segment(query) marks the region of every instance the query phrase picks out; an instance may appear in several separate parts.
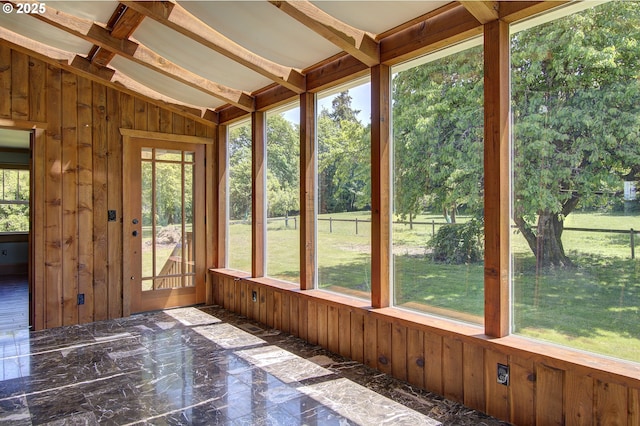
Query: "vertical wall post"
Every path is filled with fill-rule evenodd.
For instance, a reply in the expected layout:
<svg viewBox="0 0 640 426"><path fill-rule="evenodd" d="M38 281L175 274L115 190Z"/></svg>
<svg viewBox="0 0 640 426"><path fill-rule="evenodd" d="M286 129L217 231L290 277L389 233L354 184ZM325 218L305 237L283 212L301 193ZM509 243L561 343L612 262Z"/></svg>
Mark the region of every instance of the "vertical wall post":
<svg viewBox="0 0 640 426"><path fill-rule="evenodd" d="M315 135L316 131L315 122L315 98L313 93L302 93L300 97L300 211L300 286L301 290L313 289L315 285L315 270L316 266L315 251L315 164L316 160Z"/></svg>
<svg viewBox="0 0 640 426"><path fill-rule="evenodd" d="M485 292L485 334L494 337L503 337L509 333L509 269L510 251L509 247L510 233L510 193L511 189L509 168L510 154L510 76L509 25L497 19L484 25L484 104L485 138L484 160L485 226L485 263L484 270Z"/></svg>
<svg viewBox="0 0 640 426"><path fill-rule="evenodd" d="M265 210L266 154L266 127L265 112L260 111L252 112L252 221L252 277L263 277L265 273Z"/></svg>
<svg viewBox="0 0 640 426"><path fill-rule="evenodd" d="M377 65L371 69L371 177L372 199L371 244L372 256L371 289L372 307L377 308L388 307L390 303L390 220L391 203L390 194L390 86L390 67L385 65Z"/></svg>
<svg viewBox="0 0 640 426"><path fill-rule="evenodd" d="M216 230L215 242L216 246L214 267L223 268L227 266L226 240L227 240L226 224L228 220L227 197L227 180L228 176L227 169L227 148L228 144L227 125L218 125L216 145L217 149L217 167L216 182L215 207L217 211L216 224L215 228Z"/></svg>
<svg viewBox="0 0 640 426"><path fill-rule="evenodd" d="M206 263L207 267L216 266L217 252L218 248L217 243L218 234L217 221L218 214L216 210L216 172L217 168L216 164L217 156L216 150L217 146L217 124L214 128L213 143L205 146L205 198L206 202L205 213L205 234ZM213 304L213 287L211 274L206 273L206 287L205 303L209 305Z"/></svg>

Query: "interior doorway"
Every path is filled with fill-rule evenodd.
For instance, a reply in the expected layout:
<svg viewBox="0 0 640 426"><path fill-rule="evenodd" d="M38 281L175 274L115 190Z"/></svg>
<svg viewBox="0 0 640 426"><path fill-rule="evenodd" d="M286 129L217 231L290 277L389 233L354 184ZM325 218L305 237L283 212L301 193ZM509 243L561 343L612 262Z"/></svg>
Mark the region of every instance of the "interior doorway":
<svg viewBox="0 0 640 426"><path fill-rule="evenodd" d="M32 131L0 128L0 329L5 330L14 328L21 329L31 327L30 298L30 243L32 178L31 155Z"/></svg>

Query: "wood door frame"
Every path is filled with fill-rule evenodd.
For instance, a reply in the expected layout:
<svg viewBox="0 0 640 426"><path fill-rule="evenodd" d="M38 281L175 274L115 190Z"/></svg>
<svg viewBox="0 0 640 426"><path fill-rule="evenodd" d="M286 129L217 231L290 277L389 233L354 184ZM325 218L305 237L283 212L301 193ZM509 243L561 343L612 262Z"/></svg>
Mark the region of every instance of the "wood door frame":
<svg viewBox="0 0 640 426"><path fill-rule="evenodd" d="M204 146L202 158L206 160L206 145L214 144L212 139L194 136L144 131L121 128L120 132L123 138L123 172L131 171L133 161L139 162L139 157L128 154L128 150L135 144L140 141L165 142ZM206 208L206 200L194 196L194 216L203 215L203 232L194 233L194 241L199 250L199 257L196 261L199 266L196 272L196 279L201 279L200 285L196 285L196 299L198 303L205 302L208 292L206 288L207 281L206 276ZM127 276L132 266L132 257L128 255L131 239L123 238L122 260L123 282L123 316L130 316L132 312L132 279ZM197 184L202 186L205 197L207 193L206 174L206 163L202 171L196 174ZM123 205L129 205L128 197L132 195L128 193L122 189ZM123 223L123 236L132 231L130 223Z"/></svg>

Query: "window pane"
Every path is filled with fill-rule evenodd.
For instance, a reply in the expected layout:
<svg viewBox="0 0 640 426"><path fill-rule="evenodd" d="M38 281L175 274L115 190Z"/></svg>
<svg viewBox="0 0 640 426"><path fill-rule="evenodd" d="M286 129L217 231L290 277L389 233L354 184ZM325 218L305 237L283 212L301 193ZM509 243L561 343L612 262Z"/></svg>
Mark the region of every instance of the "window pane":
<svg viewBox="0 0 640 426"><path fill-rule="evenodd" d="M228 267L247 272L251 271L251 199L252 195L251 188L251 161L252 156L251 149L252 143L250 122L244 122L228 129L228 164L229 168L228 189L228 212L229 216L228 231Z"/></svg>
<svg viewBox="0 0 640 426"><path fill-rule="evenodd" d="M29 170L11 169L0 169L0 232L29 232Z"/></svg>
<svg viewBox="0 0 640 426"><path fill-rule="evenodd" d="M299 273L300 269L299 242L299 186L300 182L299 151L300 142L299 129L299 121L300 109L296 107L280 112L267 114L267 186L266 190L267 204L267 275L273 277L296 283L300 281Z"/></svg>
<svg viewBox="0 0 640 426"><path fill-rule="evenodd" d="M393 243L394 299L395 305L477 324L483 324L484 291L483 266L483 208L482 197L483 165L483 52L479 39L431 58L427 57L394 69L392 85L393 145L393 182L394 186L392 239Z"/></svg>
<svg viewBox="0 0 640 426"><path fill-rule="evenodd" d="M640 178L640 46L640 3L619 1L607 3L521 30L514 28L511 40L513 116L513 232L512 241L513 273L513 329L519 334L589 351L640 362L640 262L632 256L632 229L640 228L639 202L632 190Z"/></svg>
<svg viewBox="0 0 640 426"><path fill-rule="evenodd" d="M317 251L318 287L324 289L370 300L371 243L370 232L370 83L368 82L318 96L317 135L317 235L316 239Z"/></svg>

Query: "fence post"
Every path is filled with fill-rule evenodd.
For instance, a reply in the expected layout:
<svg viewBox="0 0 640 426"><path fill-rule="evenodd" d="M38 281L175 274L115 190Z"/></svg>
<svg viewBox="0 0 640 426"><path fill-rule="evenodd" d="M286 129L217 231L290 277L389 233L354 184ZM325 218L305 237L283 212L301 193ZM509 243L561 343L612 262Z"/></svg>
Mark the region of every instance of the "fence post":
<svg viewBox="0 0 640 426"><path fill-rule="evenodd" d="M332 217L329 218L330 226L330 233L332 233Z"/></svg>
<svg viewBox="0 0 640 426"><path fill-rule="evenodd" d="M285 228L289 229L288 228L288 220L289 220L288 216L285 216Z"/></svg>
<svg viewBox="0 0 640 426"><path fill-rule="evenodd" d="M435 235L435 221L436 220L432 219L432 239Z"/></svg>
<svg viewBox="0 0 640 426"><path fill-rule="evenodd" d="M631 254L631 259L635 259L635 232L633 228L631 228L630 231L630 236Z"/></svg>
<svg viewBox="0 0 640 426"><path fill-rule="evenodd" d="M413 216L411 212L409 216L410 226L410 230L413 230Z"/></svg>
<svg viewBox="0 0 640 426"><path fill-rule="evenodd" d="M293 218L294 222L294 230L297 230L297 217L295 217Z"/></svg>
<svg viewBox="0 0 640 426"><path fill-rule="evenodd" d="M356 216L355 223L356 235L358 235L358 219Z"/></svg>

